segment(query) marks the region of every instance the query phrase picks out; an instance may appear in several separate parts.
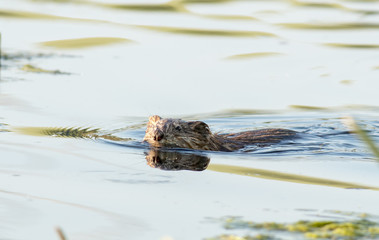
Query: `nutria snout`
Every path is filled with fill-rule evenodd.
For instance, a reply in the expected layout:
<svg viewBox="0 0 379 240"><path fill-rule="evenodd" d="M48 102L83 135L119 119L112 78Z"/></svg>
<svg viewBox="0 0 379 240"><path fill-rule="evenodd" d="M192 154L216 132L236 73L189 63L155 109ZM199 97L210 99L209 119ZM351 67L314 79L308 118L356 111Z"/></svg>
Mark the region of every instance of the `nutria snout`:
<svg viewBox="0 0 379 240"><path fill-rule="evenodd" d="M154 131L154 135L153 139L156 141L161 141L163 139L164 135L164 134L161 130L157 129Z"/></svg>
<svg viewBox="0 0 379 240"><path fill-rule="evenodd" d="M154 147L185 148L201 150L222 151L234 151L242 148L248 145L261 144L270 144L277 143L281 141L295 136L297 132L286 129L266 129L227 134L213 134L206 123L199 121L184 121L180 119L163 119L156 115L150 117L148 122L145 136L143 140L147 142Z"/></svg>

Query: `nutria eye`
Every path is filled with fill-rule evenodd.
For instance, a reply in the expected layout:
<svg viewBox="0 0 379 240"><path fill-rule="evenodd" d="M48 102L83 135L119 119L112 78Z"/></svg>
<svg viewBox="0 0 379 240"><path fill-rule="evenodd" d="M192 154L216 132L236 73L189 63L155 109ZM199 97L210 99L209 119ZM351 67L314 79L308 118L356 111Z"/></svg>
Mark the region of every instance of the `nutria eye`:
<svg viewBox="0 0 379 240"><path fill-rule="evenodd" d="M175 130L180 131L182 130L180 126L176 126L175 129Z"/></svg>

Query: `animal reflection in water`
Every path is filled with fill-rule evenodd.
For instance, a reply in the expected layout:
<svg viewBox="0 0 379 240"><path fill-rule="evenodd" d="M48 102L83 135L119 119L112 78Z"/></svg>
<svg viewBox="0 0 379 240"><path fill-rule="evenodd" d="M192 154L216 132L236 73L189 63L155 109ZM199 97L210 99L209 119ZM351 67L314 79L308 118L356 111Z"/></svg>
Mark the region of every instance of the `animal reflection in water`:
<svg viewBox="0 0 379 240"><path fill-rule="evenodd" d="M210 162L210 158L206 156L198 154L192 153L188 153L173 151L169 151L156 149L152 149L146 154L146 158L148 165L154 168L158 168L164 170L182 170L201 171L205 170Z"/></svg>

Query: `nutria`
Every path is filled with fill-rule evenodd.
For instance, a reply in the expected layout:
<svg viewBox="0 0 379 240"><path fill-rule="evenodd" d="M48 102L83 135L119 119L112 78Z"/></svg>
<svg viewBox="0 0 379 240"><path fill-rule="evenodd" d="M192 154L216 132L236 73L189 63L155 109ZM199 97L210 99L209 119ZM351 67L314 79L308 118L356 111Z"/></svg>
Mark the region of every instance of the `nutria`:
<svg viewBox="0 0 379 240"><path fill-rule="evenodd" d="M243 148L248 145L264 145L277 143L284 139L288 139L295 136L297 132L286 129L266 129L227 134L213 134L210 130L208 125L201 121L184 121L180 119L163 119L156 115L150 117L148 122L145 136L143 140L147 142L153 147L186 148L199 150L222 151L234 151Z"/></svg>

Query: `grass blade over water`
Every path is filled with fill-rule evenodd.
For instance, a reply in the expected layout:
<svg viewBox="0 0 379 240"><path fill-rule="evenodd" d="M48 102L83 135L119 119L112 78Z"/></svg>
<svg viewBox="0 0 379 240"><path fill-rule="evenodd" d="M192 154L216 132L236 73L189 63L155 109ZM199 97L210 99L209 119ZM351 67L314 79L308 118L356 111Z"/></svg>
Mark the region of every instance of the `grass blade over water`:
<svg viewBox="0 0 379 240"><path fill-rule="evenodd" d="M379 191L379 187L374 187L352 183L344 182L340 181L301 175L286 173L268 170L251 168L239 166L226 165L218 164L209 164L207 169L213 171L240 175L252 177L290 182L305 184L317 185L324 186L341 188L350 189L367 189Z"/></svg>
<svg viewBox="0 0 379 240"><path fill-rule="evenodd" d="M356 133L367 146L371 151L375 157L378 162L379 162L379 148L375 143L373 140L366 131L361 128L361 127L353 118L349 117L344 119L344 123Z"/></svg>

